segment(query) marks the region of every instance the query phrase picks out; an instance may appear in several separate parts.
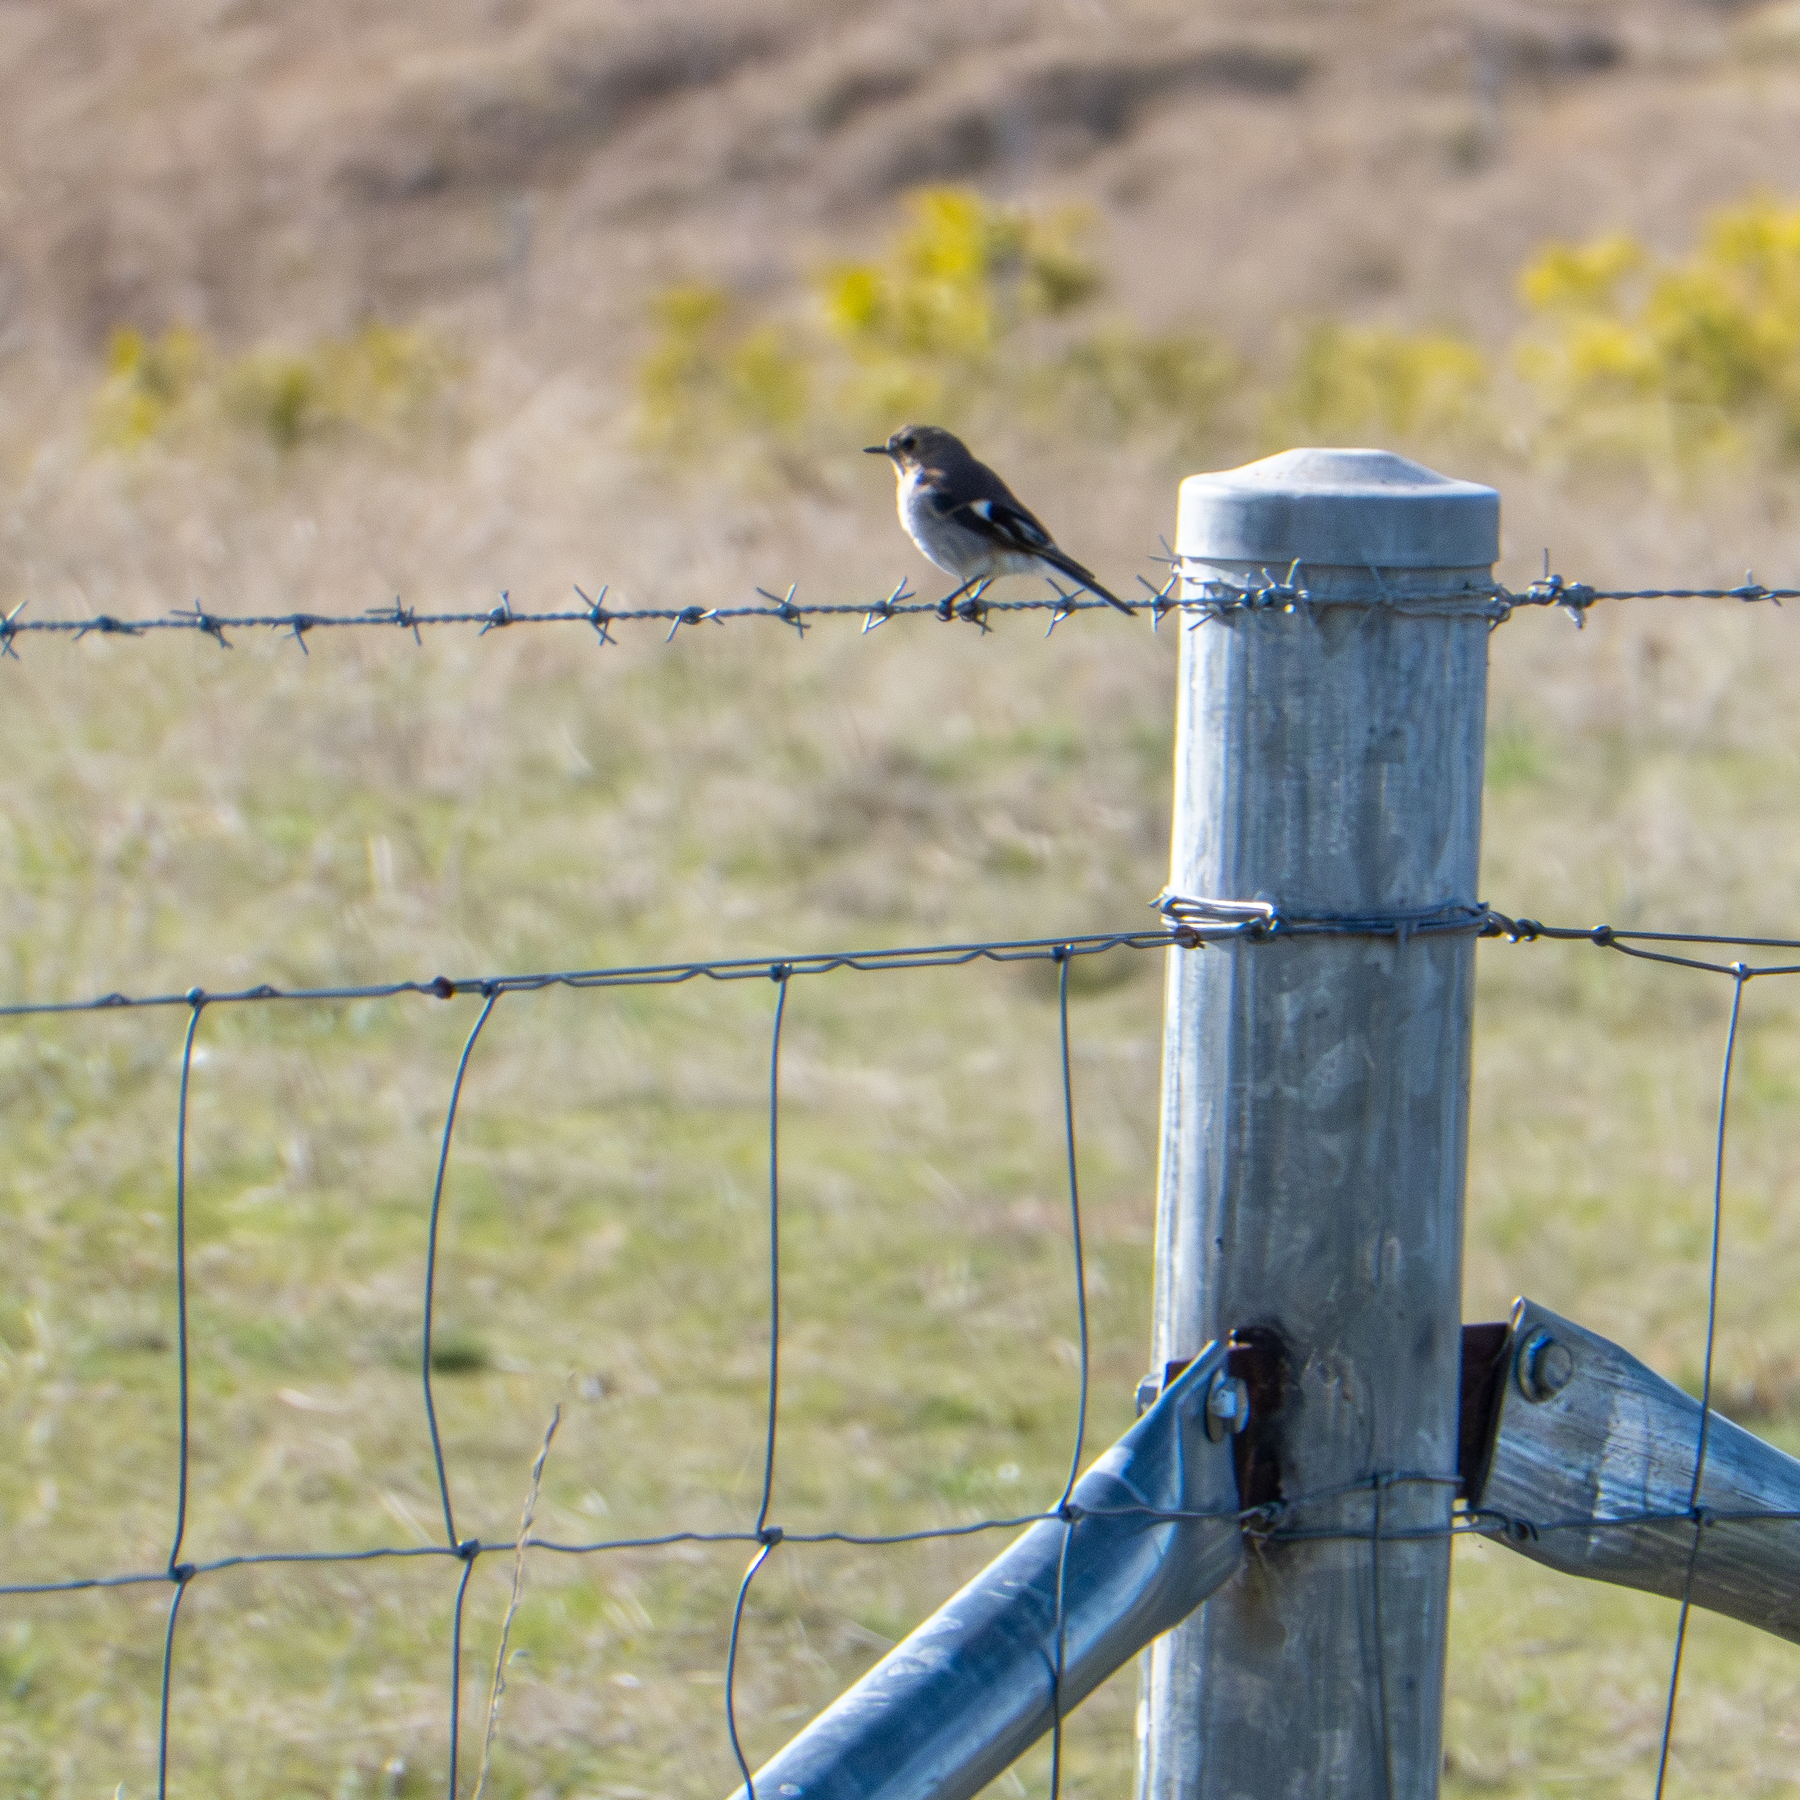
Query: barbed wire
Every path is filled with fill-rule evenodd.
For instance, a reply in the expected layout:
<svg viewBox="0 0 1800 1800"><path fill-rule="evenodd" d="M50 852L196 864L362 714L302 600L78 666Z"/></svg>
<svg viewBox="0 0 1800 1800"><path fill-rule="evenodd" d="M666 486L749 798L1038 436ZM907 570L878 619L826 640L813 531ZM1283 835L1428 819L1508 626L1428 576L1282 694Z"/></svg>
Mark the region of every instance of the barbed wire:
<svg viewBox="0 0 1800 1800"><path fill-rule="evenodd" d="M817 620L861 617L864 635L895 619L917 617L974 625L985 635L995 614L1050 614L1046 637L1076 613L1118 613L1108 602L1051 584L1054 598L993 599L988 579L965 585L937 600L920 600L904 579L874 602L800 602L795 583L782 594L755 589L765 604L665 607L608 607L606 586L592 599L577 585L580 608L531 610L514 607L509 590L490 608L422 610L400 602L342 614L305 610L276 613L218 613L200 605L137 618L101 613L66 619L25 619L26 601L0 617L0 657L18 660L17 641L30 636L139 638L165 632L198 634L230 649L230 634L269 631L291 638L307 653L307 636L316 631L400 629L421 643L424 628L474 627L479 635L516 626L585 625L601 646L616 644L615 625L667 624L666 644L683 628L756 619L787 625L802 638ZM1378 596L1374 603L1393 610L1442 612L1454 604L1498 626L1520 608L1560 607L1580 626L1591 608L1604 601L1712 599L1775 604L1800 597L1800 588L1764 586L1749 573L1738 586L1606 589L1549 573L1520 591L1483 583L1440 596ZM1154 628L1172 611L1195 616L1196 624L1238 611L1281 611L1350 603L1339 595L1316 595L1300 580L1301 564L1242 587L1208 580L1195 595L1179 596L1181 556L1158 558L1173 572L1158 586L1139 575L1143 605Z"/></svg>
<svg viewBox="0 0 1800 1800"><path fill-rule="evenodd" d="M0 619L0 656L16 656L15 639L41 633L79 640L90 635L135 638L158 632L198 633L229 649L228 632L275 631L296 640L305 652L307 635L314 631L400 628L420 643L423 628L475 626L479 635L514 626L583 624L592 629L599 645L616 644L612 627L640 623L667 624L666 644L683 628L760 618L791 627L802 639L817 619L861 617L864 635L897 618L924 616L975 625L986 633L990 614L1050 613L1048 635L1064 620L1081 611L1116 611L1109 603L1053 586L1054 599L988 599L989 581L966 584L937 601L920 601L904 579L877 601L852 603L798 603L794 584L782 596L757 588L766 605L655 607L608 607L605 586L593 600L577 586L581 609L521 610L506 591L492 608L424 611L400 603L344 614L312 612L234 614L213 612L199 606L133 619L103 613L77 619L23 619L24 601ZM1174 577L1159 590L1144 582L1150 604L1168 610Z"/></svg>
<svg viewBox="0 0 1800 1800"><path fill-rule="evenodd" d="M1239 612L1296 611L1314 607L1357 605L1393 612L1481 617L1493 628L1508 621L1516 610L1527 608L1560 608L1581 628L1589 611L1602 601L1729 599L1748 604L1769 603L1779 607L1784 600L1800 599L1800 588L1770 588L1756 581L1752 570L1734 587L1643 587L1631 589L1604 589L1549 572L1546 558L1546 574L1519 591L1496 583L1468 583L1436 593L1390 592L1381 581L1379 570L1369 569L1376 582L1374 595L1353 597L1337 592L1316 595L1300 578L1303 565L1296 561L1280 576L1264 567L1261 580L1241 584L1208 577L1193 583L1198 593L1162 600L1161 609L1196 613L1200 624ZM1201 559L1176 557L1177 564Z"/></svg>
<svg viewBox="0 0 1800 1800"><path fill-rule="evenodd" d="M1420 914L1327 920L1290 916L1274 903L1245 907L1164 896L1165 929L487 976L294 989L264 985L229 991L16 1002L0 1008L0 1018L19 1020L137 1008L185 1008L177 1101L173 1267L177 1317L178 1483L169 1553L162 1567L0 1582L0 1597L54 1595L170 1582L173 1588L164 1628L158 1701L157 1793L167 1800L180 1612L189 1589L200 1578L251 1566L342 1565L440 1557L459 1565L451 1620L448 1793L457 1797L466 1596L475 1564L486 1555L532 1551L574 1556L695 1544L751 1546L752 1554L733 1604L725 1674L725 1729L750 1800L758 1800L737 1713L741 1634L757 1575L782 1545L881 1547L954 1539L1059 1520L1064 1531L1053 1622L1050 1793L1057 1800L1061 1783L1065 1638L1062 1580L1073 1538L1085 1519L1132 1515L1154 1522L1236 1519L1248 1535L1271 1544L1329 1539L1368 1542L1378 1605L1383 1544L1473 1535L1524 1540L1567 1531L1629 1530L1657 1524L1692 1527L1659 1748L1656 1795L1663 1795L1700 1546L1706 1529L1728 1523L1794 1523L1800 1513L1772 1508L1716 1509L1699 1505L1707 1458L1718 1300L1729 1095L1746 987L1755 977L1800 974L1800 961L1754 967L1644 946L1800 950L1800 939L1594 927L1554 927L1480 906L1435 909L1438 927L1525 944L1580 941L1638 958L1733 980L1717 1112L1699 1436L1686 1506L1532 1520L1460 1502L1444 1525L1396 1526L1385 1517L1385 1495L1401 1485L1460 1487L1460 1473L1441 1470L1375 1470L1327 1489L1212 1513L1137 1507L1083 1508L1073 1497L1084 1451L1091 1376L1087 1278L1079 1184L1069 981L1075 961L1117 950L1194 949L1235 938L1249 945L1313 929L1406 939L1422 930ZM528 1516L516 1536L491 1542L460 1536L433 1390L433 1344L443 1199L460 1104L482 1034L502 998L560 988L581 990L667 986L698 980L768 980L775 988L767 1067L767 1361L760 1497L753 1523L735 1531L689 1529L570 1542L533 1533ZM793 982L802 976L962 967L978 963L1050 962L1058 967L1058 1042L1079 1381L1068 1473L1058 1500L1046 1509L892 1532L786 1529L773 1520L781 1382L782 1289L781 1048ZM444 1115L429 1209L419 1368L444 1532L443 1543L338 1550L277 1549L184 1560L192 1447L188 1245L189 1125L197 1037L209 1006L394 999L480 997L481 1006L457 1060ZM1310 1524L1314 1508L1367 1494L1369 1523ZM1386 1642L1378 1628L1378 1676L1386 1695ZM1392 1785L1385 1700L1382 1755Z"/></svg>

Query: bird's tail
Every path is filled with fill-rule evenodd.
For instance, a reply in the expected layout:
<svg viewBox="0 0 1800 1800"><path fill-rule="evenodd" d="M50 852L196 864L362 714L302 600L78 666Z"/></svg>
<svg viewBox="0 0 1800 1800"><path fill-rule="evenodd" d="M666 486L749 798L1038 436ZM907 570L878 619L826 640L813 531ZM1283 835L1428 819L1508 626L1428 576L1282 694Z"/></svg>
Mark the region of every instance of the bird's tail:
<svg viewBox="0 0 1800 1800"><path fill-rule="evenodd" d="M1081 586L1129 616L1135 616L1135 609L1102 586L1087 569L1053 546L1050 550L1038 552L1041 560L1062 572Z"/></svg>

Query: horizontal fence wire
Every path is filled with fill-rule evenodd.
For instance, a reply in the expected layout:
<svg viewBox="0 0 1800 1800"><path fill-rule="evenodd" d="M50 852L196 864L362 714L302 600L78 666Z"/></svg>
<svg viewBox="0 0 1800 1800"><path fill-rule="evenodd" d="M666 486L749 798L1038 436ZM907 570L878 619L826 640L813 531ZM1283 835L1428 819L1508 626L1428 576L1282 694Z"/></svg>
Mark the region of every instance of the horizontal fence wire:
<svg viewBox="0 0 1800 1800"><path fill-rule="evenodd" d="M1114 604L1053 585L1053 598L992 599L987 579L964 585L937 600L920 600L905 580L871 602L801 602L794 584L781 595L757 588L761 604L666 607L608 606L606 587L593 599L577 586L581 606L535 610L515 607L508 591L490 607L432 610L394 603L350 612L231 613L195 606L140 618L98 613L76 618L27 619L23 601L0 618L0 657L18 658L18 640L33 636L135 638L170 632L196 634L230 649L229 633L276 632L306 648L309 633L349 630L405 631L421 642L424 628L474 627L480 635L517 626L580 625L591 629L598 645L615 644L614 627L644 624L668 627L664 641L671 643L682 628L759 619L792 628L802 639L816 621L860 617L864 635L895 619L922 617L973 625L986 634L996 614L1048 614L1047 636L1076 613L1098 611L1118 616ZM1487 583L1442 596L1498 626L1520 608L1561 608L1580 626L1593 606L1604 601L1712 599L1775 604L1800 597L1800 588L1764 586L1749 575L1738 586L1605 588L1548 573L1522 590ZM1139 603L1155 627L1171 612L1196 615L1196 624L1234 612L1349 604L1340 596L1316 596L1305 586L1301 564L1242 587L1198 580L1192 593L1181 593L1183 557L1158 558L1173 571L1159 587L1141 576ZM1387 603L1402 610L1422 608L1429 602L1410 595Z"/></svg>
<svg viewBox="0 0 1800 1800"><path fill-rule="evenodd" d="M1471 1535L1507 1538L1664 1525L1693 1531L1664 1711L1655 1794L1663 1794L1699 1547L1706 1528L1726 1523L1793 1523L1800 1513L1769 1508L1723 1511L1699 1505L1708 1451L1729 1097L1746 987L1754 978L1800 974L1800 939L1594 927L1554 927L1480 906L1442 908L1431 914L1333 920L1290 916L1269 902L1250 906L1164 895L1164 929L558 971L291 989L274 987L18 1002L0 1008L0 1018L19 1021L138 1008L185 1008L175 1131L178 1488L169 1555L162 1566L0 1582L0 1598L169 1585L158 1694L157 1793L166 1800L170 1777L170 1715L179 1690L179 1621L184 1598L195 1581L232 1569L442 1559L456 1567L450 1650L447 1765L450 1800L458 1795L465 1597L476 1562L496 1553L522 1560L527 1552L574 1556L702 1544L741 1544L752 1552L731 1613L722 1727L752 1800L756 1784L737 1729L740 1640L756 1577L779 1548L828 1544L873 1548L955 1539L1059 1520L1064 1529L1062 1562L1084 1518L1135 1516L1154 1523L1236 1518L1250 1537L1270 1543L1332 1539L1369 1542L1377 1595L1382 1543ZM1141 1507L1084 1508L1072 1498L1084 1453L1091 1370L1084 1237L1078 1184L1069 977L1077 960L1114 951L1195 950L1237 939L1246 946L1315 930L1407 940L1434 928L1522 943L1578 942L1690 971L1726 977L1734 983L1717 1110L1700 1424L1687 1506L1525 1520L1464 1506L1442 1527L1393 1526L1383 1518L1384 1496L1401 1486L1454 1486L1460 1478L1442 1471L1376 1469L1336 1487L1233 1510L1197 1512ZM570 1542L538 1535L529 1522L548 1437L519 1534L491 1542L459 1535L434 1398L432 1346L442 1205L458 1110L480 1037L502 998L546 991L662 987L694 981L767 980L774 988L767 1073L767 1372L759 1506L754 1519L738 1530L680 1530ZM806 976L965 967L978 963L1049 962L1058 968L1058 1048L1080 1386L1068 1470L1059 1499L1044 1509L890 1533L785 1529L772 1518L781 1389L781 1045L793 982ZM482 1005L460 1053L443 1119L429 1212L420 1367L422 1395L443 1519L442 1543L248 1552L184 1560L191 1444L187 1188L190 1099L202 1015L213 1006L396 999L480 997ZM1053 1719L1049 1792L1055 1800L1062 1775L1064 1628L1060 1568L1050 1671ZM1357 1494L1370 1496L1370 1525L1322 1527L1306 1522L1310 1509ZM1794 951L1795 959L1754 965L1719 952Z"/></svg>

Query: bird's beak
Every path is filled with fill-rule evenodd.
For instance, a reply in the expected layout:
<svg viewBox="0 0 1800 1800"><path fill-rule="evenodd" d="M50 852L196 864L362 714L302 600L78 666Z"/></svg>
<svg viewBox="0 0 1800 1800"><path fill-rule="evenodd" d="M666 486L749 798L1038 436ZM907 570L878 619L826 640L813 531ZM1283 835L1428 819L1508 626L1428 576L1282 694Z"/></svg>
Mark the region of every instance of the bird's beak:
<svg viewBox="0 0 1800 1800"><path fill-rule="evenodd" d="M871 454L889 455L890 451L886 445L879 446L869 446L864 448L864 453Z"/></svg>

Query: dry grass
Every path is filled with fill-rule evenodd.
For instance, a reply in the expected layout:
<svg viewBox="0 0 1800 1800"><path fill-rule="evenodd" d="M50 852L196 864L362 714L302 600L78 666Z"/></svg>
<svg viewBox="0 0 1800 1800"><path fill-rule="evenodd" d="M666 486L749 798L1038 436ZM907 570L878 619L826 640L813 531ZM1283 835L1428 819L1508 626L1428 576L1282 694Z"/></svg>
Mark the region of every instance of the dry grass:
<svg viewBox="0 0 1800 1800"><path fill-rule="evenodd" d="M602 29L554 7L438 9L431 56L400 9L342 7L305 42L262 5L9 8L15 165L46 172L9 210L0 593L33 615L418 604L561 603L574 580L649 604L707 602L800 580L803 598L871 598L916 568L880 471L851 451L758 485L641 465L621 394L644 293L694 272L776 305L825 249L884 238L893 173L947 114L1002 121L1020 94L1036 137L1014 161L973 129L953 139L998 192L1101 206L1118 304L1150 327L1197 317L1257 354L1315 311L1500 337L1507 277L1539 237L1625 226L1679 249L1700 211L1776 174L1793 69L1741 60L1739 19L1661 7L1259 9L1188 24L1186 87L1144 73L1171 9L993 8L994 38L912 67L969 9L919 7L916 39L854 6L772 11L721 61L634 25L616 133L594 139L551 73L593 84ZM31 641L0 669L7 743L0 984L9 997L434 975L1137 924L1165 874L1174 635L1083 617L1042 642L1033 627L708 628L598 650L580 631L403 638ZM537 1519L556 1538L747 1522L760 1473L765 987L504 999L476 1055L447 1190L438 1391L460 1531L508 1544L551 1407L564 1406ZM784 1135L788 1332L778 1519L887 1529L1039 1504L1055 1492L1075 1394L1052 989L1023 970L806 981L791 1000ZM405 1002L207 1013L193 1109L194 1482L186 1553L427 1541L441 1528L413 1361L435 1140L471 1003ZM1791 611L1648 605L1515 620L1495 636L1485 898L1548 919L1794 928L1798 687ZM7 1575L158 1566L174 1519L172 1162L179 1014L82 1018L0 1033L9 1278L0 1289L0 1400L15 1453L0 1476ZM1523 1289L1694 1380L1723 986L1575 948L1483 946L1466 1308L1490 1318ZM170 1793L416 1795L442 1788L452 1566L435 1562L209 1575L188 1596L177 1648ZM718 1683L739 1549L528 1560L490 1788L498 1796L716 1794L733 1785ZM1458 1796L1646 1792L1673 1610L1471 1546L1458 1557L1446 1790ZM402 450L338 438L283 453L226 436L96 458L85 412L106 330L191 317L231 350L340 334L368 311L429 314L470 356L455 420ZM0 1612L0 1786L24 1796L150 1790L165 1596L156 1589L7 1604ZM1126 1419L1147 1321L1161 991L1147 957L1076 997L1076 1074L1094 1292L1096 1440ZM1720 1391L1777 1442L1800 1444L1792 1001L1751 988L1727 1196ZM1505 489L1511 581L1549 544L1563 572L1603 583L1793 573L1790 481L1746 471L1676 497L1550 482L1490 446L1441 453ZM782 1550L752 1605L740 1715L764 1755L988 1553L976 1543L890 1551ZM1796 1669L1789 1647L1707 1620L1697 1629L1678 1738L1683 1793L1790 1792ZM1083 559L1124 583L1171 527L1177 463L1139 442L1093 456L1020 429L984 444ZM1130 1674L1085 1706L1071 1732L1070 1793L1128 1789ZM472 1582L464 1766L471 1771L510 1559L491 1557ZM1298 91L1220 81L1220 48L1309 57ZM1104 39L1114 54L1098 114L1053 72ZM1575 41L1591 28L1625 46L1610 64Z"/></svg>

